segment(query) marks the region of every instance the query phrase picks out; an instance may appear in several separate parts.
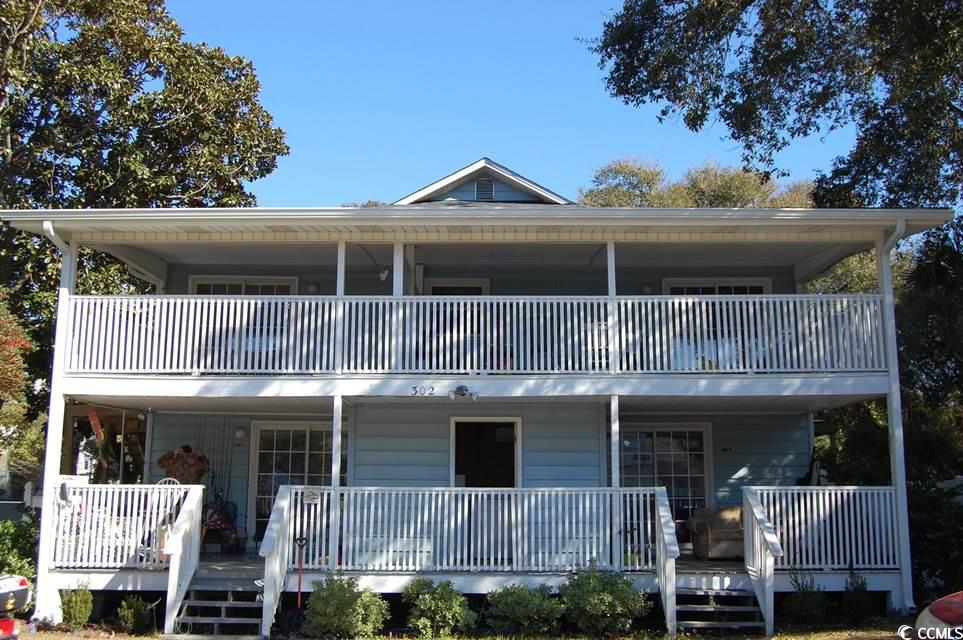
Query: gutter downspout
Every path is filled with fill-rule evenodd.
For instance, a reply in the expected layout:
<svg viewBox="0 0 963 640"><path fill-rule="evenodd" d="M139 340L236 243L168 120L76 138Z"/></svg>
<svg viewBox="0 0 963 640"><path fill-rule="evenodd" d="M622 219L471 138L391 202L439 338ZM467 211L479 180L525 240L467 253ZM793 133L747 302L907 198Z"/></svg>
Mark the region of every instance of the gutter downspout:
<svg viewBox="0 0 963 640"><path fill-rule="evenodd" d="M48 220L42 222L42 226L44 233L47 237L65 256L70 250L68 243L57 234L52 222Z"/></svg>
<svg viewBox="0 0 963 640"><path fill-rule="evenodd" d="M900 574L901 578L901 602L891 595L891 606L902 611L912 611L916 609L913 593L906 472L904 446L900 377L899 371L897 333L890 253L906 230L906 219L897 222L893 233L878 243L876 249L877 266L882 304L884 339L888 377L887 408L891 482L894 489Z"/></svg>

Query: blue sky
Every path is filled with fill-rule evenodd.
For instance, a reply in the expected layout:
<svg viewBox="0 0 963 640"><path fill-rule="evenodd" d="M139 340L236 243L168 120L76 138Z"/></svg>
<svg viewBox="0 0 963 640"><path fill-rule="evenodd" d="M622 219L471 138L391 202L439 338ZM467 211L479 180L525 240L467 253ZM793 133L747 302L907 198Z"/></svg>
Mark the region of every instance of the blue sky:
<svg viewBox="0 0 963 640"><path fill-rule="evenodd" d="M679 122L657 123L655 106L631 109L608 95L596 59L578 39L598 36L604 18L619 5L614 1L555 0L472 3L459 1L345 2L286 0L168 0L169 10L185 30L185 38L222 47L253 62L262 83L262 102L286 132L291 151L272 176L251 185L262 206L336 205L368 199L392 201L485 155L570 198L590 182L595 168L616 157L633 157L661 164L672 178L705 161L737 166L740 152L720 124L692 134ZM847 133L798 142L780 156L780 165L795 179L810 178L851 144Z"/></svg>

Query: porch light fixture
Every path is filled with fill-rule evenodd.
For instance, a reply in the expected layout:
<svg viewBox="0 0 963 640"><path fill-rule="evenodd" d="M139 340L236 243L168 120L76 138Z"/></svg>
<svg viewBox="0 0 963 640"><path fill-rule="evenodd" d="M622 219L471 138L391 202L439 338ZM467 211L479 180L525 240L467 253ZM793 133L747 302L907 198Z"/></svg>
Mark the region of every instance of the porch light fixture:
<svg viewBox="0 0 963 640"><path fill-rule="evenodd" d="M450 400L454 400L457 398L468 398L474 402L479 398L478 393L470 391L466 385L459 385L447 393Z"/></svg>
<svg viewBox="0 0 963 640"><path fill-rule="evenodd" d="M379 279L381 282L385 282L388 278L390 274L390 273L389 269L385 268L380 271L378 275Z"/></svg>

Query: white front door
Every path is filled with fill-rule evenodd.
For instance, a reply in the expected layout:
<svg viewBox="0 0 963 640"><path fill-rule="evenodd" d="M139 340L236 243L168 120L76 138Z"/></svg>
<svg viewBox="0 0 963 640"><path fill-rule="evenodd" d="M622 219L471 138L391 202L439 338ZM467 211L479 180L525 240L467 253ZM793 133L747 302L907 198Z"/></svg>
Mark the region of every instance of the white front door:
<svg viewBox="0 0 963 640"><path fill-rule="evenodd" d="M257 541L263 537L278 490L283 485L331 486L331 423L294 421L265 421L253 423L253 443L251 461L251 485L249 489L249 532ZM342 445L342 485L346 472L346 443Z"/></svg>

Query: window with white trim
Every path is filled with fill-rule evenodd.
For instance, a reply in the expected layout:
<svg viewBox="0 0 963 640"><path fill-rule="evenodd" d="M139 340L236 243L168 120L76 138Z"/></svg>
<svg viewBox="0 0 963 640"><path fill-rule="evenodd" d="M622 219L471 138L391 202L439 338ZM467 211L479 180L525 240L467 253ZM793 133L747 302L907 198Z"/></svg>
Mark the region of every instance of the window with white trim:
<svg viewBox="0 0 963 640"><path fill-rule="evenodd" d="M628 487L665 486L668 495L674 518L678 522L686 521L692 511L706 507L710 488L708 451L709 447L708 429L703 426L678 426L628 427L621 432L620 461L621 485Z"/></svg>
<svg viewBox="0 0 963 640"><path fill-rule="evenodd" d="M297 277L246 277L192 276L190 280L190 289L193 294L200 295L259 295L263 296L296 294L298 282Z"/></svg>
<svg viewBox="0 0 963 640"><path fill-rule="evenodd" d="M771 293L771 283L769 279L763 278L744 278L720 280L710 279L684 279L666 278L663 287L665 294L687 296L712 295L764 295Z"/></svg>

